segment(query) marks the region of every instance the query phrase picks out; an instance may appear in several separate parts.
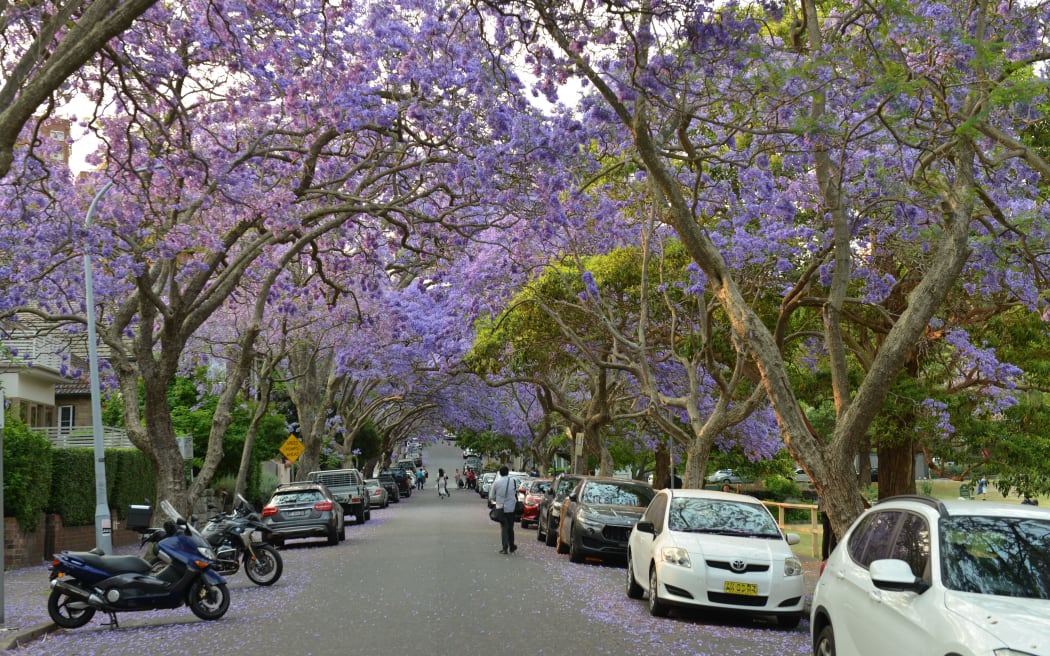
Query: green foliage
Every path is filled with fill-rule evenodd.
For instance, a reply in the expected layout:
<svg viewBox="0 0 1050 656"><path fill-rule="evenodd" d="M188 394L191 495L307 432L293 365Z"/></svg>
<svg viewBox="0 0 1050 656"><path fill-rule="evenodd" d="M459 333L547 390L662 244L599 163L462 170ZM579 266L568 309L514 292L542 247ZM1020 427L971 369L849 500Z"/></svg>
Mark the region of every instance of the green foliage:
<svg viewBox="0 0 1050 656"><path fill-rule="evenodd" d="M107 449L105 453L107 486L107 501L121 519L125 519L128 505L143 505L148 498L152 506L156 504L157 488L156 475L152 462L145 454L137 449Z"/></svg>
<svg viewBox="0 0 1050 656"><path fill-rule="evenodd" d="M794 481L783 476L775 475L765 478L764 486L770 497L775 500L782 502L791 499L799 499L802 497L801 492L797 485Z"/></svg>
<svg viewBox="0 0 1050 656"><path fill-rule="evenodd" d="M20 420L8 413L3 431L3 471L4 517L14 517L24 532L35 529L47 504L49 490L52 478L51 446L46 437L29 429Z"/></svg>
<svg viewBox="0 0 1050 656"><path fill-rule="evenodd" d="M70 448L68 449L52 449L52 464L54 471L61 472L60 476L53 476L46 510L50 513L61 515L66 526L84 526L94 524L96 502L93 448ZM109 486L107 484L107 499Z"/></svg>
<svg viewBox="0 0 1050 656"><path fill-rule="evenodd" d="M62 516L64 524L68 526L84 526L93 524L96 510L94 451L90 448L71 448L67 449L52 449L51 459L53 470L62 474L52 477L46 511ZM146 455L136 449L105 449L107 503L118 519L125 519L128 505L143 505L149 498L151 505L156 503L156 478L152 463Z"/></svg>

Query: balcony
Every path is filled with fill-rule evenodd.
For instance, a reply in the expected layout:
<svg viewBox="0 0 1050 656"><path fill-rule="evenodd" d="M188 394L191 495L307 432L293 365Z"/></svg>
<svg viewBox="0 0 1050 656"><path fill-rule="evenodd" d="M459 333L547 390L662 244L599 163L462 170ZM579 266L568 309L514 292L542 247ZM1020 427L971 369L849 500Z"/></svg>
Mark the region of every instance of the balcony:
<svg viewBox="0 0 1050 656"><path fill-rule="evenodd" d="M78 426L70 428L48 427L31 429L47 436L52 446L58 448L93 448L94 440L91 426ZM137 448L130 442L125 429L103 426L103 444L105 448Z"/></svg>
<svg viewBox="0 0 1050 656"><path fill-rule="evenodd" d="M0 347L0 369L20 368L25 367L50 370L55 373L63 373L64 355L68 356L69 347L65 342L49 337L27 337L21 338L4 339Z"/></svg>

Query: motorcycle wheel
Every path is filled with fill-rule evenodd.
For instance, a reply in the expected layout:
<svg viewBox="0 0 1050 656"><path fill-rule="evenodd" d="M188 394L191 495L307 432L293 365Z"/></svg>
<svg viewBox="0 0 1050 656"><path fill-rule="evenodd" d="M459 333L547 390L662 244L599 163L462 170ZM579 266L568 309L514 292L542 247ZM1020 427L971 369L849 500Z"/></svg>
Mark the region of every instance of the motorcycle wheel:
<svg viewBox="0 0 1050 656"><path fill-rule="evenodd" d="M252 559L250 554L246 553L244 560L244 571L248 578L254 583L261 586L268 586L274 584L280 577L283 571L283 562L282 558L275 548L267 544L253 546L256 558Z"/></svg>
<svg viewBox="0 0 1050 656"><path fill-rule="evenodd" d="M226 584L208 585L201 576L192 584L187 595L187 604L194 615L203 620L216 620L223 616L229 608L230 600L229 590Z"/></svg>
<svg viewBox="0 0 1050 656"><path fill-rule="evenodd" d="M50 591L47 607L49 616L57 626L67 629L79 628L89 622L95 614L95 609L89 606L81 599L69 595L59 589L55 588Z"/></svg>

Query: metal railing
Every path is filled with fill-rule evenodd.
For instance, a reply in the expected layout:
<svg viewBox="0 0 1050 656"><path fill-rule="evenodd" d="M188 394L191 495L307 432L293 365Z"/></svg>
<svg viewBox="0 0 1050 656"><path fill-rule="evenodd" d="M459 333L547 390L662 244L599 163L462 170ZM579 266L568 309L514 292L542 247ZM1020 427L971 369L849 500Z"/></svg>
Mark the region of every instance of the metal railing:
<svg viewBox="0 0 1050 656"><path fill-rule="evenodd" d="M51 427L38 427L31 429L47 436L53 447L64 448L91 448L95 445L91 426L78 426L69 428ZM105 448L135 448L129 439L125 429L103 426L103 444Z"/></svg>
<svg viewBox="0 0 1050 656"><path fill-rule="evenodd" d="M61 371L63 363L63 354L68 353L68 345L61 341L50 337L30 337L24 338L4 339L0 345L0 360L17 365L47 368L56 371Z"/></svg>
<svg viewBox="0 0 1050 656"><path fill-rule="evenodd" d="M778 525L782 530L798 533L804 533L811 534L811 555L816 558L820 552L820 545L823 539L823 526L819 517L819 508L816 504L786 503L767 501L761 501L765 506L776 509L775 514ZM809 511L810 520L808 524L786 523L786 512L793 509Z"/></svg>

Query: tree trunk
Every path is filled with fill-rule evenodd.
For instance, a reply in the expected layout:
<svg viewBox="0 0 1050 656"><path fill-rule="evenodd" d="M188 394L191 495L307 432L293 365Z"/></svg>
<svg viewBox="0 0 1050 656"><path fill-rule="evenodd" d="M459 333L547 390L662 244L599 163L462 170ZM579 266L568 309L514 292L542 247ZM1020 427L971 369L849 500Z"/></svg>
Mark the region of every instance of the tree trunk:
<svg viewBox="0 0 1050 656"><path fill-rule="evenodd" d="M915 453L914 440L910 438L897 438L892 445L878 446L878 484L879 498L916 493L914 459Z"/></svg>

